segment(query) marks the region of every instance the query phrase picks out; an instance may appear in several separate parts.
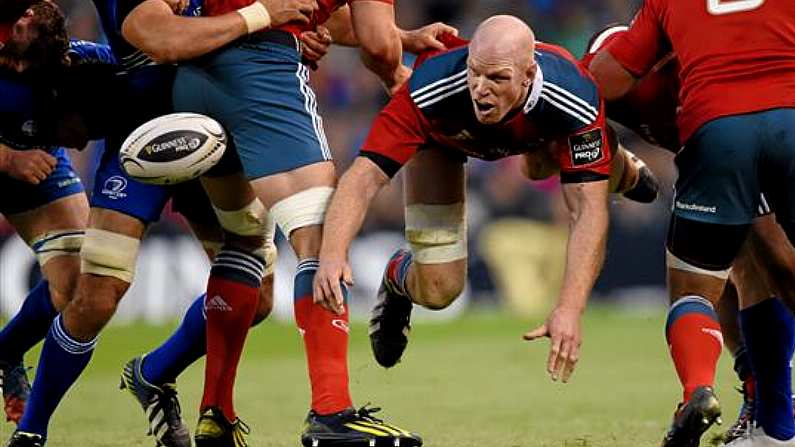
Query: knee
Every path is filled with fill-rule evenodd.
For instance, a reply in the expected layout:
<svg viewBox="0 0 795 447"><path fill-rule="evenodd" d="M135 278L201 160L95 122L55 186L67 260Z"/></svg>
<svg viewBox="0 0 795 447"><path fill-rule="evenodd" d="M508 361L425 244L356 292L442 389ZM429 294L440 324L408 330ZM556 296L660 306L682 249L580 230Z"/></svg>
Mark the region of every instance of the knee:
<svg viewBox="0 0 795 447"><path fill-rule="evenodd" d="M84 338L94 338L112 317L115 313L119 301L129 287L128 283L115 278L107 277L88 277L83 279L79 285L75 297L64 310L65 317L71 322L70 327L79 328L74 336Z"/></svg>
<svg viewBox="0 0 795 447"><path fill-rule="evenodd" d="M273 306L273 276L272 274L265 277L259 292L259 302L252 326L256 326L266 319L271 313Z"/></svg>
<svg viewBox="0 0 795 447"><path fill-rule="evenodd" d="M465 283L465 273L456 272L456 274L432 274L420 275L418 282L418 292L415 298L420 304L429 309L434 310L441 310L446 308L452 304L463 291Z"/></svg>

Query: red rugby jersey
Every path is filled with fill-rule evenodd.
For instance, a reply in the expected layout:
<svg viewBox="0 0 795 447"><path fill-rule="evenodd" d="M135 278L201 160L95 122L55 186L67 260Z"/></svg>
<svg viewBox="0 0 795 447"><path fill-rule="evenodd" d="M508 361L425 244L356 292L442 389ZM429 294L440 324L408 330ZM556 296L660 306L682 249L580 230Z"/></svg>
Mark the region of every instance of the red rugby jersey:
<svg viewBox="0 0 795 447"><path fill-rule="evenodd" d="M617 37L607 48L620 64L634 75L640 77L649 72L663 56L673 50L677 55L681 67L680 76L681 88L679 97L682 107L678 118L681 142L685 141L706 122L722 116L734 115L781 107L795 107L795 2L782 0L646 0L626 33Z"/></svg>
<svg viewBox="0 0 795 447"><path fill-rule="evenodd" d="M677 153L680 147L678 129L676 122L678 105L679 83L678 78L679 66L674 54L670 53L660 61L645 75L640 79L634 88L618 100L607 102L606 111L608 118L634 131L648 142ZM587 52L582 59L583 66L587 69L593 58L616 38L627 32L628 26L618 25L608 28L598 33L592 38Z"/></svg>

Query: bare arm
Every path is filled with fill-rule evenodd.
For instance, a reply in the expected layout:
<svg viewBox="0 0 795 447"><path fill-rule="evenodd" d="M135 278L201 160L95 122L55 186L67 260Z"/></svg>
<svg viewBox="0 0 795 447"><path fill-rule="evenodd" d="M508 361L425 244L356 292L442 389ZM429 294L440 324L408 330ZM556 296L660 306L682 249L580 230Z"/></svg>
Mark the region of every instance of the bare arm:
<svg viewBox="0 0 795 447"><path fill-rule="evenodd" d="M580 312L584 311L589 296L603 264L608 228L608 180L593 182L563 184L563 195L571 216L570 227L570 235L567 247L566 265L562 287L559 297L558 307L570 308Z"/></svg>
<svg viewBox="0 0 795 447"><path fill-rule="evenodd" d="M589 66L590 71L596 80L602 96L606 101L610 101L618 99L622 97L634 87L638 80L628 71L606 50L602 50L594 57Z"/></svg>
<svg viewBox="0 0 795 447"><path fill-rule="evenodd" d="M217 49L245 35L289 22L308 23L311 15L317 8L316 0L259 0L248 6L223 15L210 17L185 17L174 15L170 6L161 0L146 0L129 12L122 25L122 36L135 47L145 52L156 61L162 63L172 63L197 57Z"/></svg>
<svg viewBox="0 0 795 447"><path fill-rule="evenodd" d="M402 46L400 32L395 23L394 9L393 5L373 0L361 0L351 4L351 9L354 32L360 45L364 65L380 78L389 92L392 93L410 77L411 70L402 64Z"/></svg>
<svg viewBox="0 0 795 447"><path fill-rule="evenodd" d="M564 198L571 215L570 231L563 282L557 305L542 326L523 335L526 340L533 340L543 337L550 337L550 348L547 369L553 380L561 378L564 382L568 381L577 363L582 339L580 324L580 318L585 309L590 293L603 265L608 225L608 180L593 182L564 184L563 189Z"/></svg>
<svg viewBox="0 0 795 447"><path fill-rule="evenodd" d="M131 44L144 52L158 63L170 63L191 59L205 54L221 47L247 34L246 23L240 14L233 12L214 17L184 17L175 15L167 4L161 0L146 0L130 12L124 21L122 27L123 37Z"/></svg>
<svg viewBox="0 0 795 447"><path fill-rule="evenodd" d="M388 176L374 163L368 158L359 156L341 179L327 211L324 224L323 239L319 257L320 265L314 284L314 301L338 313L342 313L343 295L341 289L340 280L352 285L352 276L348 260L348 251L353 240L363 224L369 205L379 190L389 182Z"/></svg>
<svg viewBox="0 0 795 447"><path fill-rule="evenodd" d="M334 44L351 47L358 47L359 43L354 32L350 6L346 5L340 8L332 14L330 18L324 24L331 34Z"/></svg>

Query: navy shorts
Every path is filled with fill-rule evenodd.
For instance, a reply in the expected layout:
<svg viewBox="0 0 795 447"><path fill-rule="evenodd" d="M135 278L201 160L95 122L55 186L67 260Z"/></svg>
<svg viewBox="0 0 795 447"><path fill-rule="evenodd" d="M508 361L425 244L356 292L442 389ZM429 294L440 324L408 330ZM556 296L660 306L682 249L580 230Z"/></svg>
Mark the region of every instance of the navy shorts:
<svg viewBox="0 0 795 447"><path fill-rule="evenodd" d="M67 150L63 148L59 148L50 153L57 159L57 164L53 172L42 182L36 185L14 179L8 176L0 174L0 191L5 191L0 197L0 214L11 215L29 211L48 204L65 197L84 192L83 184L73 168Z"/></svg>
<svg viewBox="0 0 795 447"><path fill-rule="evenodd" d="M293 35L282 31L270 31L250 36L206 56L179 66L173 90L175 111L195 112L211 116L223 125L234 142L246 176L253 179L288 171L311 164L332 159L323 129L322 120L318 114L316 97L309 84L308 68L301 62L298 43Z"/></svg>
<svg viewBox="0 0 795 447"><path fill-rule="evenodd" d="M710 121L699 129L686 143L675 159L679 174L676 184L676 191L673 210L676 216L700 222L733 225L749 224L759 215L774 210L779 221L795 222L795 132L795 109L779 108L748 114L723 117Z"/></svg>

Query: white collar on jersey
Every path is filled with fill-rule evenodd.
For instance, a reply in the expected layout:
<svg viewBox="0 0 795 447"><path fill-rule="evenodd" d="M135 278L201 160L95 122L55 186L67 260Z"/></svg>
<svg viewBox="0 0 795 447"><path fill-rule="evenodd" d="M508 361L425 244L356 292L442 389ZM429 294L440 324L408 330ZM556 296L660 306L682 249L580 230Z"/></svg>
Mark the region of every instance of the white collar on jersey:
<svg viewBox="0 0 795 447"><path fill-rule="evenodd" d="M534 79L532 84L530 90L528 97L523 108L523 111L525 114L531 111L535 106L540 98L542 89L544 83L543 74L540 64L536 63L536 71Z"/></svg>

